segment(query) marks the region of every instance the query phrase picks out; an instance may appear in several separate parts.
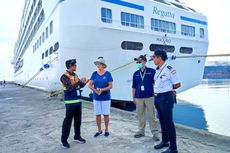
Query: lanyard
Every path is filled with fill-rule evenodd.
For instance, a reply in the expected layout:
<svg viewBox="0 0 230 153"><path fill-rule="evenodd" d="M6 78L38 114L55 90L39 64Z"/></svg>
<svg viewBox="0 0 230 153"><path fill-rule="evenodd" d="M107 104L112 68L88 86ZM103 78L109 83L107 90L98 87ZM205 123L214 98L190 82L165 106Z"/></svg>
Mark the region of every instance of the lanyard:
<svg viewBox="0 0 230 153"><path fill-rule="evenodd" d="M167 64L165 64L163 68L161 70L157 76L157 80L163 70Z"/></svg>
<svg viewBox="0 0 230 153"><path fill-rule="evenodd" d="M146 73L146 71L145 69L143 76L140 70L140 75L142 80L142 84Z"/></svg>

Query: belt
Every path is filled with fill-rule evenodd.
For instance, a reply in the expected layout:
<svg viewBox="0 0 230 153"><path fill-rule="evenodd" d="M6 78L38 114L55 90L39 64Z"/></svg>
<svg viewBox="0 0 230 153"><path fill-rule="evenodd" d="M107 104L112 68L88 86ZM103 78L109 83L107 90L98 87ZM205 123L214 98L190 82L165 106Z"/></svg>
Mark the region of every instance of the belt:
<svg viewBox="0 0 230 153"><path fill-rule="evenodd" d="M154 96L162 96L167 94L173 91L167 91L169 92L159 93L154 93Z"/></svg>

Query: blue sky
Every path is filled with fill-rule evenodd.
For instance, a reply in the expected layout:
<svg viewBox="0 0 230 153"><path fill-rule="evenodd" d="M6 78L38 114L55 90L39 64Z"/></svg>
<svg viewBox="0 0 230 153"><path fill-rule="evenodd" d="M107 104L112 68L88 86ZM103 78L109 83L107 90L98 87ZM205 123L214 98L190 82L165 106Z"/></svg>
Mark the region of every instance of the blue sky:
<svg viewBox="0 0 230 153"><path fill-rule="evenodd" d="M213 54L230 53L230 38L229 40L230 32L230 15L229 17L230 11L230 0L222 0L214 1L202 0L204 1L198 0L179 0L182 2L193 8L208 17L209 39L209 47L208 54ZM24 0L0 0L0 59L0 80L6 79L11 81L13 78L13 66L9 63L13 58L13 51L14 45L16 41L19 30L21 17L24 3ZM215 60L214 58L209 60Z"/></svg>

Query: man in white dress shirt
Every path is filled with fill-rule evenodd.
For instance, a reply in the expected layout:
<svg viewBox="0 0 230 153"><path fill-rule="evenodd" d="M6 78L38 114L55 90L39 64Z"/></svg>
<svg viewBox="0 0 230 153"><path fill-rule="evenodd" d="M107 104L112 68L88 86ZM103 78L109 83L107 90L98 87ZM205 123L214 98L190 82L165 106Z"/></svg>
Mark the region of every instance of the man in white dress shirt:
<svg viewBox="0 0 230 153"><path fill-rule="evenodd" d="M160 123L161 127L162 136L162 140L160 144L159 144L153 147L156 149L160 149L169 146L169 148L165 151L161 153L177 153L176 137L176 133L174 124L173 119L173 106L176 101L173 93L175 89L180 88L181 84L179 80L175 69L171 66L166 63L167 57L168 59L167 54L164 50L159 50L154 52L154 55L150 57L153 59L154 63L157 67L156 69L156 73L154 79L155 81L154 86L155 106L157 110Z"/></svg>

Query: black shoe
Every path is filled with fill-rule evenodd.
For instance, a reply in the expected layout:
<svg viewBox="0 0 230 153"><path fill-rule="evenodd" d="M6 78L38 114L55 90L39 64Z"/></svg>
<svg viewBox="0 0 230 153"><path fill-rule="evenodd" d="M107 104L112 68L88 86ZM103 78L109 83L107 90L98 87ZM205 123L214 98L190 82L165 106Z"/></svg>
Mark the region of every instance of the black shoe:
<svg viewBox="0 0 230 153"><path fill-rule="evenodd" d="M78 143L82 144L86 143L86 140L81 137L77 137L79 138L74 138L74 141Z"/></svg>
<svg viewBox="0 0 230 153"><path fill-rule="evenodd" d="M162 152L163 153L178 153L178 151L177 150L173 150L169 148L168 149Z"/></svg>
<svg viewBox="0 0 230 153"><path fill-rule="evenodd" d="M169 145L170 144L161 142L160 144L154 146L155 149L161 149L165 147L168 147Z"/></svg>
<svg viewBox="0 0 230 153"><path fill-rule="evenodd" d="M68 142L62 142L63 147L66 148L70 148L70 146Z"/></svg>
<svg viewBox="0 0 230 153"><path fill-rule="evenodd" d="M145 136L145 134L143 133L138 132L133 136L136 138L140 138Z"/></svg>

